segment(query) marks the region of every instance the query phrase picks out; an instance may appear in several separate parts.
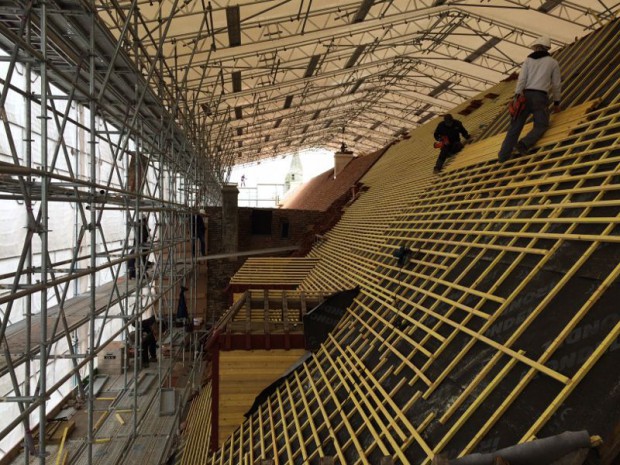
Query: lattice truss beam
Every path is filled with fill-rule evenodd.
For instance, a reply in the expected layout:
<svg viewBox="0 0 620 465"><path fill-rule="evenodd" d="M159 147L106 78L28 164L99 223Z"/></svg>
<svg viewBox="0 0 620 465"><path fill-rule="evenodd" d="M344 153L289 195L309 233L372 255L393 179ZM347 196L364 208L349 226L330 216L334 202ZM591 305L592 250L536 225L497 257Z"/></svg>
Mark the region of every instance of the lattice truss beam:
<svg viewBox="0 0 620 465"><path fill-rule="evenodd" d="M517 70L533 39L542 33L551 34L556 47L566 44L618 15L618 1L516 1L482 2L410 0L332 2L327 0L251 1L235 2L198 0L133 2L98 2L99 14L118 38L133 15L138 32L131 40L140 42L146 63L155 57L160 45L164 59L160 71L172 107L178 108L183 120L200 133L210 156L225 164L248 162L311 146L338 147L343 126L351 129L354 147L363 153L381 147L407 129L414 128L427 119L448 110Z"/></svg>
<svg viewBox="0 0 620 465"><path fill-rule="evenodd" d="M189 206L217 202L222 178L216 167L225 163L205 157L200 142L187 124L182 131L178 112L161 104L168 91L158 84L159 62L143 56L139 45L128 51L108 33L91 4L80 2L0 2L0 202L6 235L1 245L0 308L0 386L1 408L0 447L5 453L23 439L27 463L31 454L46 462L46 423L48 413L73 392L86 403L88 414L87 431L74 458L80 454L89 465L99 441L95 415L93 385L97 356L111 340L127 339L147 310L161 316L175 314L175 299L179 284L192 277L193 268L182 260L187 249ZM141 418L134 412L133 433L121 441L134 441ZM126 279L126 268L133 261L137 279ZM147 260L154 262L152 276L144 274ZM38 426L38 444L30 433ZM146 238L143 233L148 223L151 231Z"/></svg>

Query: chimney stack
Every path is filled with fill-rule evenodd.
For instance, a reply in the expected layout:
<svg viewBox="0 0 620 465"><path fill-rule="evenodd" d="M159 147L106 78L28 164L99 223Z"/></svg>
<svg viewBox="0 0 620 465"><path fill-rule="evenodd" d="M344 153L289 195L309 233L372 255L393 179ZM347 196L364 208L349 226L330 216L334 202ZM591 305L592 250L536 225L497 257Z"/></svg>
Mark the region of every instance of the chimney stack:
<svg viewBox="0 0 620 465"><path fill-rule="evenodd" d="M238 252L238 197L239 191L236 184L227 184L222 187L222 243L223 253Z"/></svg>
<svg viewBox="0 0 620 465"><path fill-rule="evenodd" d="M335 152L334 157L334 180L338 175L339 173L349 164L351 160L355 158L355 156L352 151L346 149L343 151Z"/></svg>

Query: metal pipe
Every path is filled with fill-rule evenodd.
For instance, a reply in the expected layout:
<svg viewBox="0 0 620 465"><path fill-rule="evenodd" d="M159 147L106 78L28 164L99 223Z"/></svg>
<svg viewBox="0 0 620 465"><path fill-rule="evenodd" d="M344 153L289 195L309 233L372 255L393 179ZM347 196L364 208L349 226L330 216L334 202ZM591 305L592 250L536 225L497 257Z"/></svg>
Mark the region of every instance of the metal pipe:
<svg viewBox="0 0 620 465"><path fill-rule="evenodd" d="M36 395L37 400L16 417L7 425L2 425L5 427L0 432L0 440L13 431L13 430L23 419L26 416L33 412L43 404L45 404L45 399L42 400L40 395ZM136 321L135 318L127 320L121 329L112 334L98 347L96 349L94 354L88 354L78 365L77 370L87 366L92 358L96 356L105 346L111 342L122 333ZM63 376L52 386L48 388L47 392L48 396L62 387L63 384L73 376L73 371L71 371ZM172 289L178 282L173 282L167 290Z"/></svg>
<svg viewBox="0 0 620 465"><path fill-rule="evenodd" d="M162 302L159 298L157 307L158 329L158 333L160 350L157 361L158 365L158 385L161 389L162 383L162 355L163 351L161 337L163 332L162 315ZM159 189L161 201L164 202L164 191L163 187L164 179L163 169L158 179L160 184L160 189ZM159 224L158 233L160 238L163 238L163 212L160 212L157 220ZM160 249L157 262L162 271L164 269L162 265L163 261L163 250ZM158 284L159 289L163 289L163 274L160 270ZM163 160L163 155L160 150L158 162L160 166L162 166ZM171 332L173 326L169 326ZM158 140L161 144L161 139Z"/></svg>
<svg viewBox="0 0 620 465"><path fill-rule="evenodd" d="M25 135L25 164L28 169L32 168L32 99L25 99L25 116L26 120ZM26 347L31 347L32 333L31 329L32 321L32 298L29 293L25 299L25 307L26 313L25 317L26 327ZM28 465L30 461L30 450L28 446L29 442L30 427L30 415L26 415L24 419L24 464ZM24 373L25 380L24 385L24 397L31 397L31 361L29 356L25 362ZM32 90L32 65L29 60L25 65L25 91L28 96ZM26 29L26 42L30 47L31 41L32 25L29 14L24 18ZM26 253L25 268L29 270L32 266L32 246L29 246ZM25 277L27 286L32 286L32 273L26 272ZM30 408L31 402L25 402L26 409Z"/></svg>
<svg viewBox="0 0 620 465"><path fill-rule="evenodd" d="M42 283L34 284L27 289L15 290L10 294L0 297L0 304L14 301L17 299L29 294L33 294L43 289L47 289L56 285L89 275L93 270L88 271L82 271L76 272L71 275L56 278L45 284ZM123 263L129 258L133 256L138 256L138 254L131 255L127 255L122 258L114 260L110 260L107 264L97 265L93 271L101 271ZM0 331L0 339L5 332L4 331ZM152 250L159 250L158 248ZM6 313L5 315L5 321L6 319Z"/></svg>
<svg viewBox="0 0 620 465"><path fill-rule="evenodd" d="M142 257L136 258L134 268L136 275L136 295L134 305L134 318L138 318L135 326L134 341L134 369L133 374L134 384L132 408L132 431L131 435L134 440L137 436L138 416L138 389L137 385L138 377L138 365L142 360L145 355L141 353L143 349L141 341L142 331L141 313L140 311L142 299L141 292L141 286L142 276L146 271L142 264ZM136 221L140 221L140 200L142 192L141 172L143 170L140 149L139 140L135 142L134 166L135 205L134 217ZM139 37L138 28L138 11L134 11L134 15L127 19L132 22L134 41L133 40L134 61L138 65L138 42L135 38ZM141 236L142 226L137 228L134 227L134 251L141 252L143 239ZM139 91L137 83L134 89L134 97L136 100L140 99ZM131 122L132 128L135 129L137 110ZM151 68L151 74L154 67L152 64ZM146 172L142 177L146 179ZM161 30L161 21L159 27Z"/></svg>
<svg viewBox="0 0 620 465"><path fill-rule="evenodd" d="M43 287L41 291L40 330L40 356L39 391L40 400L39 413L39 461L41 465L45 465L46 439L46 409L47 387L47 302L48 290L47 286L48 276L47 270L48 260L48 204L47 200L48 188L48 180L43 176L41 188L41 204L40 208L41 216L40 232L41 246L41 270L40 281ZM40 45L42 60L40 64L41 74L40 78L41 94L41 166L45 172L48 168L48 140L47 125L48 115L47 94L48 90L47 62L48 58L47 45L47 2L43 0L40 4Z"/></svg>
<svg viewBox="0 0 620 465"><path fill-rule="evenodd" d="M88 426L87 431L87 464L91 465L93 461L94 425L94 383L95 369L94 365L95 345L95 332L96 302L95 298L96 286L96 275L97 229L95 225L97 220L94 199L96 194L95 187L91 185L90 192L93 199L90 203L91 210L88 228L90 232L90 295L88 352L91 356L88 365L89 380L88 384L87 417ZM97 163L96 154L96 123L97 103L95 99L96 60L95 37L95 23L96 17L94 11L90 14L89 65L89 93L90 97L89 110L89 120L90 138L89 142L90 170L89 180L95 185L97 181L96 170ZM93 0L92 4L93 10L95 6Z"/></svg>
<svg viewBox="0 0 620 465"><path fill-rule="evenodd" d="M48 53L47 49L57 39L54 35L52 10L45 4L41 6L42 34L46 39L41 44L41 52L36 59L42 61L41 103L42 129L41 142L42 170L32 170L31 155L31 140L26 143L26 166L12 165L4 165L8 172L12 170L21 176L40 176L42 181L41 191L42 209L37 220L33 223L42 225L41 240L45 242L41 259L40 269L43 286L37 286L29 292L10 296L12 302L25 297L27 304L28 335L30 333L31 303L32 293L41 291L42 306L41 323L41 331L46 331L47 326L46 321L49 314L47 303L48 289L72 281L77 284L79 278L89 276L90 286L90 313L88 323L89 330L88 355L81 363L77 363L70 372L52 387L48 386L46 374L47 363L50 358L49 352L55 340L53 335L48 342L49 334L42 335L40 347L40 359L41 375L39 387L35 393L36 401L27 406L19 417L27 426L28 414L38 408L42 432L44 432L46 411L46 399L64 383L86 366L92 381L94 374L94 357L104 347L94 342L95 328L94 323L101 313L96 311L94 300L98 275L100 271L117 266L120 267L123 260L112 261L97 267L97 230L102 209L96 208L101 197L95 191L103 187L106 191L102 198L106 200L109 192L116 192L123 196L127 194L126 189L111 187L109 179L107 184L97 183L97 168L96 143L105 139L97 132L96 119L97 112L104 112L108 111L94 100L95 68L94 64L95 48L95 11L91 4L91 20L90 31L83 33L89 40L89 74L88 79L90 118L89 123L75 122L69 117L69 104L60 124L59 116L63 113L57 111L53 104L53 99L66 99L71 100L71 96L55 96L51 94L51 85L54 81L54 67L51 46ZM86 193L67 200L78 204L89 203L91 207L88 229L90 233L90 270L55 279L53 274L59 270L54 270L48 251L48 230L49 202L53 201L53 186L50 182L55 179L61 179L71 183L74 188L81 185L88 187L90 195ZM88 132L90 137L90 175L88 181L79 180L79 164L76 168L77 172L71 172L69 176L63 176L53 172L56 158L61 147L67 157L65 142L62 138L66 122L72 122L80 133ZM185 157L191 148L189 144L175 142L178 137L178 132L172 118L166 120L162 117L159 127L166 130L161 132L172 139L173 150L164 153L160 148L169 145L158 138L160 165L160 171L164 174L163 161L168 155ZM60 144L56 149L53 158L49 158L48 150L51 150L47 125L50 116L55 116L61 139ZM27 66L28 89L24 94L26 102L27 126L25 133L30 140L31 134L31 105L37 101L37 96L29 90L31 69L29 60ZM89 450L89 458L88 463L92 463L92 446L94 439L94 430L92 422L92 404L93 398L91 381L88 391L89 438L87 442ZM149 138L153 135L145 135L144 119L140 116L130 137L138 137L143 151L149 143ZM167 235L160 231L162 237L174 238L175 231L170 222L181 220L185 223L185 217L180 217L170 210ZM32 263L31 251L27 250L26 265L24 275L30 285L30 271L35 269ZM188 190L191 183L191 174L183 185L185 190L181 200L185 203L191 199L196 200ZM26 365L26 380L30 375L30 361L36 350L29 352L24 358ZM170 276L179 277L179 272L186 273L191 269L184 265L183 270L168 268ZM141 202L150 197L140 194L135 196L139 210L146 211ZM29 383L25 383L28 390L23 396L16 396L10 400L17 401L31 398ZM177 194L172 188L166 195L170 197L165 204L170 207ZM72 265L80 259L77 255L79 241L76 233L76 252L70 261ZM39 443L39 450L42 455L45 451L45 439L42 433ZM172 286L163 291L163 275L160 274L160 292L171 292L176 287ZM160 200L163 205L165 197L162 188L157 196L152 194L151 198ZM164 245L174 253L175 241L171 240ZM23 197L29 205L31 190L29 186ZM67 286L59 299L60 306L66 299ZM163 185L169 180L162 176L157 181L158 185ZM83 95L84 89L73 86L75 90ZM111 147L115 146L108 133L108 142ZM197 168L195 162L192 167L195 179ZM26 240L29 249L32 241L30 235ZM159 247L159 257L163 257L163 247ZM110 298L111 302L116 291L115 286ZM161 300L157 299L157 305L161 310ZM75 352L67 357L76 359ZM87 224L84 213L82 223ZM169 311L169 318L172 319L173 312ZM25 42L29 45L29 33ZM106 241L102 234L100 241ZM141 295L137 298L142 303ZM168 299L172 307L172 299ZM16 50L21 45L16 44ZM182 226L186 230L187 224ZM22 275L15 272L15 276ZM147 308L145 304L142 309Z"/></svg>

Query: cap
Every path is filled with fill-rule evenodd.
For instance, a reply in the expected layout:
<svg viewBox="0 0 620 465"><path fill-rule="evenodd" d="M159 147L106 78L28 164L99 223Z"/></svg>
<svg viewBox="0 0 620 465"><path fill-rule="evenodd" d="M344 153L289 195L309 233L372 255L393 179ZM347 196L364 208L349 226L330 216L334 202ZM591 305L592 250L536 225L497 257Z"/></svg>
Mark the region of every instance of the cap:
<svg viewBox="0 0 620 465"><path fill-rule="evenodd" d="M537 46L541 46L547 48L545 49L550 49L551 47L551 41L549 37L547 36L542 36L537 39L531 44L530 48L533 48Z"/></svg>
<svg viewBox="0 0 620 465"><path fill-rule="evenodd" d="M199 211L199 213L203 215L207 213L206 212L205 209L201 208Z"/></svg>

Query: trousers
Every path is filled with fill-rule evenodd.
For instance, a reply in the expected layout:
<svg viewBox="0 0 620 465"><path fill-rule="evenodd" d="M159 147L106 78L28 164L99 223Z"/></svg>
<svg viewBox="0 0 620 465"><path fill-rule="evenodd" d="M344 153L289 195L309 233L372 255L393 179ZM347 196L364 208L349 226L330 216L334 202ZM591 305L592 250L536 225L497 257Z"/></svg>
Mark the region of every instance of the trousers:
<svg viewBox="0 0 620 465"><path fill-rule="evenodd" d="M525 108L511 123L498 155L499 160L502 162L508 160L519 139L522 130L529 116L533 114L533 128L520 142L528 149L532 147L542 136L549 127L549 121L548 96L544 92L525 90L524 93L526 101Z"/></svg>
<svg viewBox="0 0 620 465"><path fill-rule="evenodd" d="M440 171L448 157L454 155L459 152L463 149L463 144L459 141L455 141L441 148L440 152L435 165L434 170Z"/></svg>

